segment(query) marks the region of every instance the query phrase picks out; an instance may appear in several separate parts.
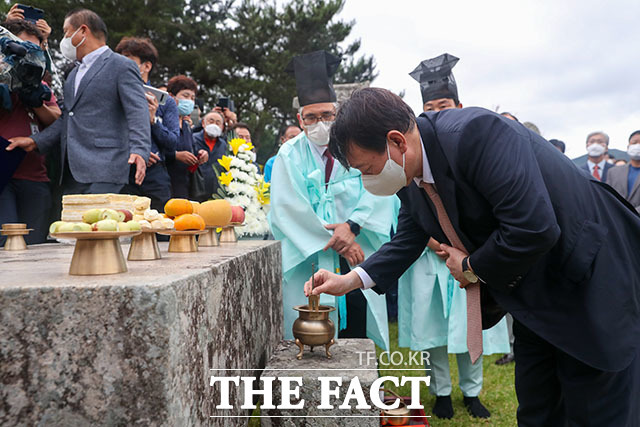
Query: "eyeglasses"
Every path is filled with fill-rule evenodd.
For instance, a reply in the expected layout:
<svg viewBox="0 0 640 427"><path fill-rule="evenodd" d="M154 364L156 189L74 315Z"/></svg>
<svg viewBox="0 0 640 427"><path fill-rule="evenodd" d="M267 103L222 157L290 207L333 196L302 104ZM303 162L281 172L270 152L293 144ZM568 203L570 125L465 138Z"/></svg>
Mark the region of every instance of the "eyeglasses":
<svg viewBox="0 0 640 427"><path fill-rule="evenodd" d="M319 117L315 115L305 115L302 119L303 123L306 125L311 125L315 124L319 121L326 122L331 122L335 120L336 114L335 112L325 112L323 113L322 113L320 117Z"/></svg>

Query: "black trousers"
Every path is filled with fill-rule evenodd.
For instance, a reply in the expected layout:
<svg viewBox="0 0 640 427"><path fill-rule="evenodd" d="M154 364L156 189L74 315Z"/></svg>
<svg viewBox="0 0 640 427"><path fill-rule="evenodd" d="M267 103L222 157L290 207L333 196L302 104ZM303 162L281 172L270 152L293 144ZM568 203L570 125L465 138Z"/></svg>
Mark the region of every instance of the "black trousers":
<svg viewBox="0 0 640 427"><path fill-rule="evenodd" d="M141 185L135 184L135 166L132 165L130 169L129 184L125 185L121 192L125 194L130 194L140 196L145 196L151 198L151 208L163 213L166 202L171 198L171 181L164 162L159 162L146 169L145 179Z"/></svg>
<svg viewBox="0 0 640 427"><path fill-rule="evenodd" d="M367 305L367 301L360 289L357 289L350 292L346 295L347 311L347 328L338 333L338 338L367 338L366 331ZM350 267L347 261L342 257L340 257L340 262L341 274L346 274L350 271Z"/></svg>
<svg viewBox="0 0 640 427"><path fill-rule="evenodd" d="M68 165L68 161L65 161L62 184L63 192L64 195L73 194L92 194L115 193L120 193L120 191L124 186L124 184L110 183L103 182L83 183L76 181L71 172Z"/></svg>
<svg viewBox="0 0 640 427"><path fill-rule="evenodd" d="M625 369L619 372L607 372L596 369L583 363L555 347L514 319L515 384L519 405L517 413L518 425L523 427L536 426L594 426L635 427L640 426L640 348L634 361Z"/></svg>
<svg viewBox="0 0 640 427"><path fill-rule="evenodd" d="M0 194L0 225L6 223L26 223L28 228L35 229L28 235L24 236L26 243L30 245L32 244L45 243L48 232L48 226L49 212L51 205L51 195L50 184L47 182L38 182L20 179L11 179ZM0 247L4 246L7 237L0 235Z"/></svg>

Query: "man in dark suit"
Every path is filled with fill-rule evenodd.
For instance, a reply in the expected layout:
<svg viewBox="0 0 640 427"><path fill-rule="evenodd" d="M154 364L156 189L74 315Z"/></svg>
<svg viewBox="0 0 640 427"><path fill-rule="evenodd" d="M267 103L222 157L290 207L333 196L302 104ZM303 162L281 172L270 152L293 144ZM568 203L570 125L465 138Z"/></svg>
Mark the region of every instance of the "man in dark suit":
<svg viewBox="0 0 640 427"><path fill-rule="evenodd" d="M350 274L341 277L324 270L316 274L314 295L323 292L339 295L359 287L375 286L380 293L386 290L380 286L398 277L421 254L430 236L441 242L449 255L447 264L453 276L466 288L470 314L467 326L471 357L477 344L474 301L481 299L483 329L492 326L506 309L515 319L516 389L519 401L518 417L520 425L595 425L640 426L640 265L640 218L633 208L610 187L585 175L544 139L514 122L481 108L449 109L436 113L424 113L416 119L411 109L397 96L387 90L370 88L357 91L341 108L332 129L331 151L342 163L359 169L363 174L363 185L377 194L397 193L402 200L397 235Z"/></svg>
<svg viewBox="0 0 640 427"><path fill-rule="evenodd" d="M8 149L19 147L27 151L37 150L43 154L55 148L61 147L62 184L64 193L118 193L128 181L130 165L135 165L135 183L139 185L144 180L148 158L151 151L149 113L139 69L134 62L110 50L106 44L107 28L101 18L91 10L81 9L70 12L65 19L63 29L65 35L61 43L62 54L69 59L82 61L70 73L64 87L64 106L61 117L45 130L30 137L12 138Z"/></svg>
<svg viewBox="0 0 640 427"><path fill-rule="evenodd" d="M609 143L609 137L606 133L599 131L590 133L587 137L586 146L588 157L587 163L582 166L582 168L599 181L606 182L608 171L614 166L606 161L606 155Z"/></svg>
<svg viewBox="0 0 640 427"><path fill-rule="evenodd" d="M224 171L218 162L228 151L228 144L223 135L225 119L223 112L217 110L213 110L202 117L202 123L203 129L193 135L194 146L195 150L205 150L208 154L208 160L199 166L205 181L206 195L196 201L202 202L211 199L212 195L217 193L219 186L218 179L214 167L221 171Z"/></svg>

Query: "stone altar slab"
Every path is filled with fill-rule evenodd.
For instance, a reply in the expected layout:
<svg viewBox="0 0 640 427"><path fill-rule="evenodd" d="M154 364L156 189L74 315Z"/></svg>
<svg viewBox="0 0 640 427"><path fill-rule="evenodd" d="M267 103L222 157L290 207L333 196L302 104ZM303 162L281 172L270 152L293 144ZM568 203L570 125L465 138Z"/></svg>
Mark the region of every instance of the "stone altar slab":
<svg viewBox="0 0 640 427"><path fill-rule="evenodd" d="M31 246L24 252L0 252L0 425L36 425L59 426L94 425L112 426L129 425L160 426L237 425L238 419L210 418L219 399L209 385L210 368L255 368L258 374L282 338L281 256L279 241L242 241L236 244L200 249L199 253L167 254L167 243L160 242L162 260L128 262L128 273L105 276L68 276L73 246L57 244ZM238 409L241 397L232 394L231 400ZM128 246L122 246L126 258Z"/></svg>

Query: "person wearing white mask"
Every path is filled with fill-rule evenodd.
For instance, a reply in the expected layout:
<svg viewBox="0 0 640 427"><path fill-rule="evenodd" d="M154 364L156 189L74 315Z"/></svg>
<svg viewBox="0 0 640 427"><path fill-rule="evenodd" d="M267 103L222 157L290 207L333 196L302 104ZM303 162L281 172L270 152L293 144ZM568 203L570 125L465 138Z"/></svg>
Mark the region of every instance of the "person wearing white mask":
<svg viewBox="0 0 640 427"><path fill-rule="evenodd" d="M44 154L53 149L61 149L61 182L64 194L118 193L129 180L130 165L134 165L134 182L139 185L143 182L151 148L149 113L139 69L134 62L112 51L106 46L107 28L103 21L95 12L85 9L71 11L65 18L63 27L64 37L60 44L61 53L68 59L80 62L70 73L64 85L64 103L62 116L46 129L29 137L14 138L9 148L21 147L27 151L37 150Z"/></svg>
<svg viewBox="0 0 640 427"><path fill-rule="evenodd" d="M312 266L346 274L390 238L390 232L399 200L394 197L379 197L365 192L359 171L346 169L336 162L328 150L329 132L336 113L336 96L331 80L340 63L340 59L324 51L317 51L292 58L286 70L295 77L300 108L298 119L303 132L282 145L274 162L271 180L271 204L269 219L273 236L282 243L284 333L285 339L293 339L292 326L298 314L292 307L308 303L303 291L303 283L312 271ZM386 304L385 298L370 291L357 290L341 298L324 296L319 303L338 308L331 316L336 326L336 337L355 338L371 338L381 347L388 348L388 334Z"/></svg>
<svg viewBox="0 0 640 427"><path fill-rule="evenodd" d="M588 158L587 163L583 165L583 169L587 170L593 177L601 181L605 182L607 178L607 172L614 166L606 161L605 154L607 153L609 141L609 137L606 133L599 131L590 133L587 137L586 144Z"/></svg>
<svg viewBox="0 0 640 427"><path fill-rule="evenodd" d="M606 183L610 185L636 209L640 214L640 179L638 178L640 175L640 130L636 130L630 136L627 150L630 160L629 164L622 165L611 168L606 179Z"/></svg>
<svg viewBox="0 0 640 427"><path fill-rule="evenodd" d="M205 201L211 198L211 194L216 194L219 187L217 176L213 167L221 168L218 162L228 151L228 144L223 135L225 119L223 112L217 110L213 110L204 115L202 122L203 130L198 132L193 135L195 149L199 151L203 150L208 153L208 160L199 166L204 178L207 196L196 201Z"/></svg>

